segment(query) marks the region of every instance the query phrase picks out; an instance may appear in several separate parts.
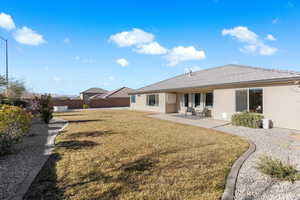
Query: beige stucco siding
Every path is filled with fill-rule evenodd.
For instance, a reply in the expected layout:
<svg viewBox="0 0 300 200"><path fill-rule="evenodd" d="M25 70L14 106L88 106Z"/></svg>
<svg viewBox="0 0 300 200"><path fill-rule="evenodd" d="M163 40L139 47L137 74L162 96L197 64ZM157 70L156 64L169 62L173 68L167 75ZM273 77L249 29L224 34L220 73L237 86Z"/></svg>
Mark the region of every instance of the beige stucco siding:
<svg viewBox="0 0 300 200"><path fill-rule="evenodd" d="M139 94L135 95L136 100L135 103L130 102L130 108L133 110L138 110L154 112L166 113L170 113L177 112L177 99L175 94L175 99L172 99L176 102L169 103L167 100L167 95L170 95L167 93L152 93L154 94L158 94L159 96L159 104L156 106L148 106L147 103L147 95L149 94Z"/></svg>
<svg viewBox="0 0 300 200"><path fill-rule="evenodd" d="M214 119L225 120L230 121L231 119L232 114L236 113L235 112L235 89L217 89L219 90L214 90L214 100L213 104L212 115Z"/></svg>
<svg viewBox="0 0 300 200"><path fill-rule="evenodd" d="M280 127L285 128L296 129L300 130L300 88L297 86L280 86L276 87L268 87L264 88L264 114L265 118L270 118L273 122L275 127Z"/></svg>
<svg viewBox="0 0 300 200"><path fill-rule="evenodd" d="M298 86L292 85L285 86L280 86L260 87L257 88L263 88L263 115L267 118L272 120L275 127L279 127L292 129L296 129L300 130L300 90ZM235 112L235 89L219 89L214 91L214 96L213 119L226 120L230 121L231 117Z"/></svg>
<svg viewBox="0 0 300 200"><path fill-rule="evenodd" d="M165 113L166 111L166 97L165 93L152 93L154 94L158 94L159 96L159 104L156 106L148 106L146 100L147 102L147 94L141 94L135 95L136 97L136 102L130 104L130 108L133 110L138 110L145 111L156 112Z"/></svg>

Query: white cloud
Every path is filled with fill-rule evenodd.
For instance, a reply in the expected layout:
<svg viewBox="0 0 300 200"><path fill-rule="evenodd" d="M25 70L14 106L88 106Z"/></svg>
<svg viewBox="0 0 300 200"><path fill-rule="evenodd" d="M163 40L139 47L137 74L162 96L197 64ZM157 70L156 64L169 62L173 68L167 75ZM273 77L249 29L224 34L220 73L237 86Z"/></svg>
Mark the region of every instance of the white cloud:
<svg viewBox="0 0 300 200"><path fill-rule="evenodd" d="M121 59L117 59L116 62L123 67L125 67L129 65L129 62L124 58L119 58Z"/></svg>
<svg viewBox="0 0 300 200"><path fill-rule="evenodd" d="M259 53L262 55L272 55L277 52L278 49L274 47L269 46L264 44L261 44L260 47Z"/></svg>
<svg viewBox="0 0 300 200"><path fill-rule="evenodd" d="M61 77L53 77L53 79L55 82L59 82L63 80Z"/></svg>
<svg viewBox="0 0 300 200"><path fill-rule="evenodd" d="M239 26L232 29L223 29L222 34L223 36L228 35L229 35L236 38L240 41L243 42L252 43L256 43L258 38L257 34L253 32L246 27L240 26Z"/></svg>
<svg viewBox="0 0 300 200"><path fill-rule="evenodd" d="M201 60L205 58L205 52L201 50L199 51L196 50L194 46L185 47L181 46L177 46L179 47L176 47L171 50L166 57L168 61L168 65L171 66L176 66L179 62L193 60Z"/></svg>
<svg viewBox="0 0 300 200"><path fill-rule="evenodd" d="M272 34L268 34L265 38L265 40L274 41L276 41L276 39Z"/></svg>
<svg viewBox="0 0 300 200"><path fill-rule="evenodd" d="M148 33L140 29L135 28L130 31L127 31L121 32L111 36L109 40L112 41L121 47L125 47L135 45L139 45L151 42L154 40L154 35L150 33Z"/></svg>
<svg viewBox="0 0 300 200"><path fill-rule="evenodd" d="M141 45L141 47L140 45L136 51L138 53L143 54L147 54L156 55L163 54L167 53L167 49L166 49L157 42L152 42L150 43Z"/></svg>
<svg viewBox="0 0 300 200"><path fill-rule="evenodd" d="M64 43L68 44L72 41L68 38L65 38L63 41Z"/></svg>
<svg viewBox="0 0 300 200"><path fill-rule="evenodd" d="M7 14L3 13L1 13L0 16L0 27L5 29L7 30L11 30L15 28L16 27L14 22L11 16Z"/></svg>
<svg viewBox="0 0 300 200"><path fill-rule="evenodd" d="M190 67L184 68L184 72L187 73L191 71L193 72L201 70L201 68L197 66L193 66L195 67Z"/></svg>
<svg viewBox="0 0 300 200"><path fill-rule="evenodd" d="M239 26L232 29L223 29L222 34L224 36L229 35L235 38L239 41L247 44L240 48L240 51L244 53L253 53L257 52L261 55L272 55L277 52L278 49L274 47L266 45L259 37L257 34L247 28L247 27ZM275 37L270 34L265 39L274 41L275 39L276 41Z"/></svg>
<svg viewBox="0 0 300 200"><path fill-rule="evenodd" d="M31 45L36 46L46 42L43 37L43 36L37 33L33 30L25 26L20 29L19 29L14 33L14 37L16 41L22 44L29 45Z"/></svg>
<svg viewBox="0 0 300 200"><path fill-rule="evenodd" d="M245 45L244 47L240 48L240 51L246 53L252 53L256 52L257 49L257 45Z"/></svg>
<svg viewBox="0 0 300 200"><path fill-rule="evenodd" d="M276 18L272 20L272 24L275 24L279 22L279 18Z"/></svg>
<svg viewBox="0 0 300 200"><path fill-rule="evenodd" d="M74 59L76 60L80 60L81 59L80 56L75 56Z"/></svg>
<svg viewBox="0 0 300 200"><path fill-rule="evenodd" d="M107 78L111 81L114 81L115 79L115 77L114 76L110 76Z"/></svg>

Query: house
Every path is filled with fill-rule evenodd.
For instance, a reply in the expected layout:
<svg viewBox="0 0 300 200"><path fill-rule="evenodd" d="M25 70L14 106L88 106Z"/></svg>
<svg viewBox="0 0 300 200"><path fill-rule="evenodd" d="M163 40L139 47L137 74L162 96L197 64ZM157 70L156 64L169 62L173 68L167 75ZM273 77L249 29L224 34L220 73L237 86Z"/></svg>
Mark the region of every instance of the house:
<svg viewBox="0 0 300 200"><path fill-rule="evenodd" d="M106 94L108 91L101 88L91 88L89 89L88 89L80 93L80 98L85 101L86 100L92 96L102 94Z"/></svg>
<svg viewBox="0 0 300 200"><path fill-rule="evenodd" d="M223 66L202 70L181 75L146 86L130 93L131 97L130 108L134 110L140 110L165 113L184 113L187 107L208 108L210 115L213 119L230 121L233 114L238 112L247 111L262 113L265 118L272 120L275 127L279 127L300 130L300 73L280 70L275 70L239 65L230 64Z"/></svg>
<svg viewBox="0 0 300 200"><path fill-rule="evenodd" d="M130 104L130 97L128 94L129 92L133 92L134 90L130 88L125 87L121 87L112 91L108 91L110 92L96 94L86 99L86 103L92 108L111 107L128 107Z"/></svg>

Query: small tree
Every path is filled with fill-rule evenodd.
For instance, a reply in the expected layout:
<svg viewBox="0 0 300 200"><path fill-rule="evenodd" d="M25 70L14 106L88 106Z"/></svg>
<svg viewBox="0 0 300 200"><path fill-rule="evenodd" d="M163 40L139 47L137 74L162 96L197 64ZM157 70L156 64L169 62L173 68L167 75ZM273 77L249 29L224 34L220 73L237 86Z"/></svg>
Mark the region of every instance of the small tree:
<svg viewBox="0 0 300 200"><path fill-rule="evenodd" d="M53 117L53 108L51 104L51 99L52 99L50 94L43 94L45 95L41 95L40 98L36 97L36 99L38 103L38 109L41 115L42 120L46 123L49 123L50 121Z"/></svg>
<svg viewBox="0 0 300 200"><path fill-rule="evenodd" d="M14 81L10 81L7 88L6 93L6 94L9 99L14 99L12 100L19 99L20 99L24 91L25 93L26 89L24 85L24 82L19 80L12 80Z"/></svg>

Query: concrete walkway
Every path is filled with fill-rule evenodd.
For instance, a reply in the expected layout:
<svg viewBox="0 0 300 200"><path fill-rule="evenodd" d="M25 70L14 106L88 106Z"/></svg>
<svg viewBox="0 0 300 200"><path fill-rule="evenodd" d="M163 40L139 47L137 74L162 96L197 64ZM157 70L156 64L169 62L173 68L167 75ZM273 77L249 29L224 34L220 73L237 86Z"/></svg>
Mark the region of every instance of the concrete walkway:
<svg viewBox="0 0 300 200"><path fill-rule="evenodd" d="M176 114L155 114L149 116L156 118L206 128L211 128L231 134L237 135L252 141L256 144L256 150L245 162L240 170L237 181L235 196L235 200L300 200L300 181L293 183L285 181L277 181L259 172L256 167L259 157L264 156L270 156L294 164L300 171L300 131L285 129L275 128L267 130L261 129L253 129L249 128L232 126L227 122L208 119L186 119L182 117L176 116Z"/></svg>
<svg viewBox="0 0 300 200"><path fill-rule="evenodd" d="M23 141L19 144L14 145L13 153L5 156L0 156L0 200L21 200L31 184L34 179L44 164L46 162L54 147L54 140L59 131L66 125L66 122L62 120L57 120L53 119L48 127L45 123L35 120L32 126L29 136L24 137Z"/></svg>

